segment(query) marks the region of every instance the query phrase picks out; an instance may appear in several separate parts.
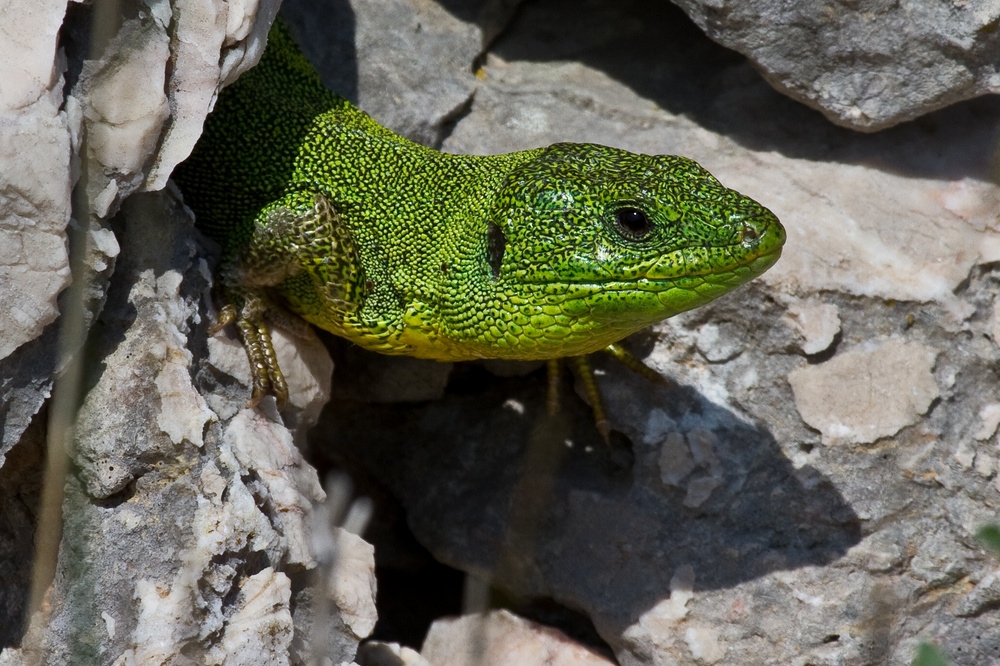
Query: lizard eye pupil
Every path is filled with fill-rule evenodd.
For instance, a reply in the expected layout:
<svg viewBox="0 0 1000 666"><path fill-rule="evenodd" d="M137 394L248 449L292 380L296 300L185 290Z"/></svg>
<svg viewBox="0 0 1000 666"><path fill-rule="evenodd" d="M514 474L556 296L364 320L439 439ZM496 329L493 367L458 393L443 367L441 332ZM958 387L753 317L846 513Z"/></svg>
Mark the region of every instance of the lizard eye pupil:
<svg viewBox="0 0 1000 666"><path fill-rule="evenodd" d="M653 228L653 223L643 211L636 208L628 207L616 210L615 217L618 225L626 237L632 240L639 240L645 237Z"/></svg>

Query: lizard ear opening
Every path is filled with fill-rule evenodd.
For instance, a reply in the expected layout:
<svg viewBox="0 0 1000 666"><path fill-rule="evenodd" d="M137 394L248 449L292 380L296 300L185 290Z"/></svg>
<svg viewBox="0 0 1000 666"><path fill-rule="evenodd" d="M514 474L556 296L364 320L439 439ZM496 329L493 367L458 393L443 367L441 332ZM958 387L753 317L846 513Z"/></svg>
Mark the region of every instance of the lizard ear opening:
<svg viewBox="0 0 1000 666"><path fill-rule="evenodd" d="M494 222L490 222L487 233L487 262L491 269L492 279L495 281L499 279L502 263L504 257L507 241L500 227Z"/></svg>

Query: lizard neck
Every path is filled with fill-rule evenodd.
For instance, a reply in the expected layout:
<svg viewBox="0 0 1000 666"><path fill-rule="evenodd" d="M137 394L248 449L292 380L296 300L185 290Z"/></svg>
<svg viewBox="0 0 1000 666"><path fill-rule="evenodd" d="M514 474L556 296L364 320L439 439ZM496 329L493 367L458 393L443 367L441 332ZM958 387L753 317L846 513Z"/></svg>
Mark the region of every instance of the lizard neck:
<svg viewBox="0 0 1000 666"><path fill-rule="evenodd" d="M492 325L504 307L502 288L490 264L490 214L508 173L540 152L536 150L497 156L463 156L446 154L420 146L381 128L377 132L359 131L339 118L337 127L321 122L316 139L307 144L323 146L302 156L300 172L334 204L353 241L366 283L362 306L338 322L316 320L331 309L300 315L373 351L441 360L464 360L487 356ZM338 163L332 164L321 156L338 155Z"/></svg>

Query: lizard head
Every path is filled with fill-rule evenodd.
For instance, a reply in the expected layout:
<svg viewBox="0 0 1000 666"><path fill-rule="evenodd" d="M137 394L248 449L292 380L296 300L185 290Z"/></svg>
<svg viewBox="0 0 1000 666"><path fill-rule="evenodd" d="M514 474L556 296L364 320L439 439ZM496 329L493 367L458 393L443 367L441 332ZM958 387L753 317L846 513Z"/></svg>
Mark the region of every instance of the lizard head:
<svg viewBox="0 0 1000 666"><path fill-rule="evenodd" d="M760 204L724 186L695 162L683 157L641 155L592 144L555 144L512 170L496 198L485 238L485 271L493 282L492 299L500 335L495 343L507 349L510 358L546 358L592 352L653 323L704 304L762 274L778 260L786 233L775 216Z"/></svg>

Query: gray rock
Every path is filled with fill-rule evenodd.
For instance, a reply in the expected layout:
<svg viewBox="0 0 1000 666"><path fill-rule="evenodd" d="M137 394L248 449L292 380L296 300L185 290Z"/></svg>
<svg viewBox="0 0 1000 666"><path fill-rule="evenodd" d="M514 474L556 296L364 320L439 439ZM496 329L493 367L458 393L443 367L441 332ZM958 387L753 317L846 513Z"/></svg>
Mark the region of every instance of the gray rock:
<svg viewBox="0 0 1000 666"><path fill-rule="evenodd" d="M84 138L85 185L93 213L102 219L114 211L131 192L162 190L174 166L190 154L219 90L257 62L266 42L266 35L280 3L271 0L235 5L220 3L192 5L137 1L132 12L123 11L121 16L91 16L87 10L69 13L65 30L71 38L70 65L77 78L67 98L68 108L77 110L75 132ZM100 24L107 33L89 34L91 19Z"/></svg>
<svg viewBox="0 0 1000 666"><path fill-rule="evenodd" d="M941 394L932 373L937 351L919 343L896 340L873 340L869 347L843 353L823 364L798 368L789 373L788 380L792 387L799 412L806 423L822 432L824 443L872 443L879 439L896 435L902 428L915 424Z"/></svg>
<svg viewBox="0 0 1000 666"><path fill-rule="evenodd" d="M955 615L962 617L974 616L995 608L1000 607L1000 575L995 571L986 575L960 602L955 611Z"/></svg>
<svg viewBox="0 0 1000 666"><path fill-rule="evenodd" d="M814 301L794 302L790 304L783 319L784 323L797 333L802 340L800 348L807 356L827 351L841 332L839 315L836 307L830 304Z"/></svg>
<svg viewBox="0 0 1000 666"><path fill-rule="evenodd" d="M568 395L557 418L546 417L544 374L496 378L477 366L407 370L421 403L364 402L401 399L400 386L354 387L361 373L338 376L340 396L313 434L311 444L383 485L404 504L414 535L439 558L519 597L546 598L587 617L621 663L909 663L919 640L935 639L956 664L988 663L1000 650L993 560L976 545L975 531L995 517L999 315L996 303L1000 190L988 180L997 100L969 102L875 136L837 129L771 91L744 60L711 44L667 5L552 0L525 5L502 30L509 3L399 2L289 8L310 53L326 52L327 76L388 126L456 152L501 152L566 140L602 142L642 152L689 154L729 184L773 208L790 231L785 257L762 280L708 307L671 319L628 343L671 382L656 387L610 363L598 367L615 433L609 447L596 434L588 406ZM80 242L85 273L99 279L85 294L90 318L100 311L73 458L77 470L67 480L63 537L45 607L20 645L0 652L0 663L190 659L202 664L241 659L285 663L323 655L344 663L373 622L371 550L333 527L328 540L343 545L353 572L346 587L314 584L315 530L308 518L322 497L315 474L294 446L324 400L330 364L313 338L283 338L277 349L297 402L279 425L270 403L249 414L246 362L227 334L207 337L209 264L173 193L136 197L134 191L157 188L193 139L218 85L252 62L273 7L260 8L260 20L153 3L144 6L90 62L73 44L92 5L74 5L64 35L73 88L64 105L58 75L37 77L38 114L16 119L50 139L53 191L32 163L3 162L15 237L26 242L10 267L28 315L0 321L12 346L0 367L6 461L0 469L0 566L6 646L16 642L27 604L27 561L37 523L40 450L47 434L43 408L57 366L54 297L66 279L34 279L46 270L62 271L71 154L81 126L100 141L84 146L98 163L81 186L90 221ZM31 72L51 72L57 11L52 10L31 53ZM156 89L124 106L108 105L136 72L161 71ZM873 391L864 411L840 409L860 392L857 383L835 379L844 366L863 371ZM788 377L804 377L827 398L808 401ZM321 650L309 632L319 625L338 632ZM852 435L826 446L844 414ZM103 216L122 207L113 239Z"/></svg>
<svg viewBox="0 0 1000 666"><path fill-rule="evenodd" d="M747 56L774 88L821 112L834 123L867 132L883 129L961 101L1000 91L1000 7L994 2L968 3L941 3L925 0L905 4L873 1L853 4L814 2L778 3L744 3L721 0L674 0L710 38Z"/></svg>
<svg viewBox="0 0 1000 666"><path fill-rule="evenodd" d="M368 641L361 646L357 657L361 666L436 666L425 659L415 650L396 643L387 643L376 641Z"/></svg>
<svg viewBox="0 0 1000 666"><path fill-rule="evenodd" d="M523 619L505 610L498 610L487 613L474 614L451 618L443 618L435 622L428 631L421 653L424 661L414 666L504 666L510 664L521 666L613 666L613 661L574 641L561 632Z"/></svg>
<svg viewBox="0 0 1000 666"><path fill-rule="evenodd" d="M3 556L2 646L4 663L149 663L189 659L199 663L286 663L309 656L304 636L320 605L331 627L322 657L346 664L375 622L373 562L370 546L331 524L308 526L313 505L324 497L315 475L294 446L328 398L332 363L313 335L293 341L277 333L276 348L295 396L284 417L290 428L246 410L248 367L241 348L236 364L225 333L207 341L209 254L172 188L167 196L129 196L138 191L162 189L173 166L190 152L219 88L256 62L278 4L270 1L243 5L136 3L120 17L102 13L109 5L5 7L3 45L26 56L5 69L1 106L4 150L0 297L11 306L0 316L2 400L0 551ZM66 483L62 531L43 500L41 471L45 442L58 457L65 445L73 461L72 475L47 479L57 487ZM327 576L308 572L315 564L310 532L331 533L340 553ZM56 293L68 282L67 235L73 260L73 288L60 297L61 329L52 324ZM63 377L50 413L41 410L58 370ZM78 176L74 225L68 235L70 189ZM66 436L74 418L65 412L80 398L74 438ZM29 618L32 574L40 595ZM65 99L62 74L68 67L71 84ZM56 31L61 29L63 51L55 52ZM73 394L78 380L85 395Z"/></svg>
<svg viewBox="0 0 1000 666"><path fill-rule="evenodd" d="M331 627L324 655L338 663L351 660L359 642L375 625L372 547L327 522L309 523L315 505L324 498L315 470L306 464L293 441L292 431L258 411L241 409L225 420L210 409L204 397L226 381L209 363L204 296L211 286L204 268L205 250L173 192L130 197L114 222L124 249L99 324L101 333L93 351L106 365L84 400L70 454L77 470L67 478L63 538L45 609L33 615L19 655L49 663L163 662L184 654L197 663L291 663L308 658L311 644L303 636L316 621L315 607L323 606ZM297 361L279 344L278 355L287 367L296 405L289 414L307 429L308 403L329 395L329 382L298 381ZM313 574L315 535L328 532L337 552L328 574Z"/></svg>
<svg viewBox="0 0 1000 666"><path fill-rule="evenodd" d="M67 363L70 350L78 349L104 298L118 248L106 220L131 192L161 190L174 166L190 153L219 88L255 63L263 49L264 37L279 4L273 0L235 5L220 2L198 5L136 0L117 17L83 3L10 2L0 10L3 25L14 27L0 34L0 49L19 56L3 67L4 90L0 94L0 154L3 164L0 186L0 299L12 305L0 312L0 438L0 465L50 391L56 367ZM60 341L57 329L45 327L67 310L67 302L85 304L79 334ZM70 282L69 250L82 256L74 279L79 293L56 297ZM75 235L67 234L73 186L77 187ZM72 83L67 95L63 89L67 78ZM65 358L57 360L61 344Z"/></svg>
<svg viewBox="0 0 1000 666"><path fill-rule="evenodd" d="M322 602L334 627L325 657L346 663L374 623L373 559L358 538L326 525L346 553L331 579L315 580L308 517L323 494L314 471L293 446L294 431L245 409L247 385L229 377L232 347L222 333L207 343L208 252L172 190L168 195L125 198L137 190L162 188L174 164L188 154L219 86L250 66L258 55L277 3L247 4L245 16L225 4L172 8L155 2L124 20L103 16L113 30L104 41L85 31L93 6L73 6L62 30L73 86L61 102L63 54L54 53L54 36L66 7L58 8L53 30L37 24L53 16L7 6L4 23L35 36L14 85L4 86L4 180L5 244L3 297L14 319L3 319L3 434L0 461L4 485L0 547L4 561L2 636L4 663L158 663L184 657L198 663L288 663L305 649L296 643L310 608ZM60 420L40 411L58 367L72 378L72 354L85 350L89 361L75 435L67 444L75 467L66 482L62 533L40 506L41 456L47 438L61 451ZM313 335L292 345L280 334L275 343L296 397L285 418L302 434L329 396L330 359ZM67 279L66 251L71 151L79 151L78 225L70 235L75 287L59 300L64 322L78 311L76 337L61 336L40 304L51 303ZM40 610L28 618L32 554L45 600ZM95 321L90 347L81 344ZM88 43L104 48L81 53ZM113 230L108 218L120 209ZM245 380L247 360L239 350Z"/></svg>
<svg viewBox="0 0 1000 666"><path fill-rule="evenodd" d="M840 130L782 100L741 60L703 41L666 8L555 1L527 5L487 51L473 103L442 144L451 152L488 153L522 149L564 140L601 142L647 153L681 153L696 158L723 181L773 208L790 232L784 257L760 281L705 308L670 319L630 344L674 384L658 388L612 364L599 364L599 379L616 432L609 449L595 433L587 406L564 395L564 411L553 421L544 416L545 375L496 379L478 369L456 365L443 399L425 404L332 405L311 440L341 464L375 477L400 499L416 537L440 559L519 596L548 598L588 615L621 664L867 663L909 664L920 639L936 640L956 665L987 662L997 655L1000 623L987 583L954 614L971 587L996 568L972 536L989 519L996 482L994 364L998 358L994 270L1000 251L995 215L1000 193L988 174L996 100L970 102L874 136ZM814 378L818 421L788 376ZM838 417L853 434L830 446ZM841 406L859 399L871 409L842 411ZM367 18L358 10L354 27L363 31Z"/></svg>
<svg viewBox="0 0 1000 666"><path fill-rule="evenodd" d="M0 300L7 304L0 312L0 359L6 359L15 349L40 335L43 329L57 318L56 296L70 281L65 229L69 221L71 181L70 162L72 151L69 121L62 107L63 68L58 64L57 37L65 11L65 3L48 3L41 5L8 3L0 11L0 22L14 29L0 31L0 50L11 55L0 68L0 79L5 82L0 94L0 163L4 164L0 177L0 282ZM0 444L0 464L7 448Z"/></svg>
<svg viewBox="0 0 1000 666"><path fill-rule="evenodd" d="M45 456L45 411L22 433L18 446L11 450L0 471L0 541L0 560L4 564L0 569L0 646L17 645L24 632L29 602L35 545L35 530L38 520Z"/></svg>
<svg viewBox="0 0 1000 666"><path fill-rule="evenodd" d="M402 135L426 145L439 145L447 130L447 124L468 107L477 84L471 65L479 54L483 37L476 25L461 20L436 3L399 0L359 0L335 3L336 13L325 8L318 13L315 3L304 0L291 0L283 5L283 14L307 56L317 65L327 86L343 95L367 112L378 122ZM454 3L475 7L483 2Z"/></svg>

